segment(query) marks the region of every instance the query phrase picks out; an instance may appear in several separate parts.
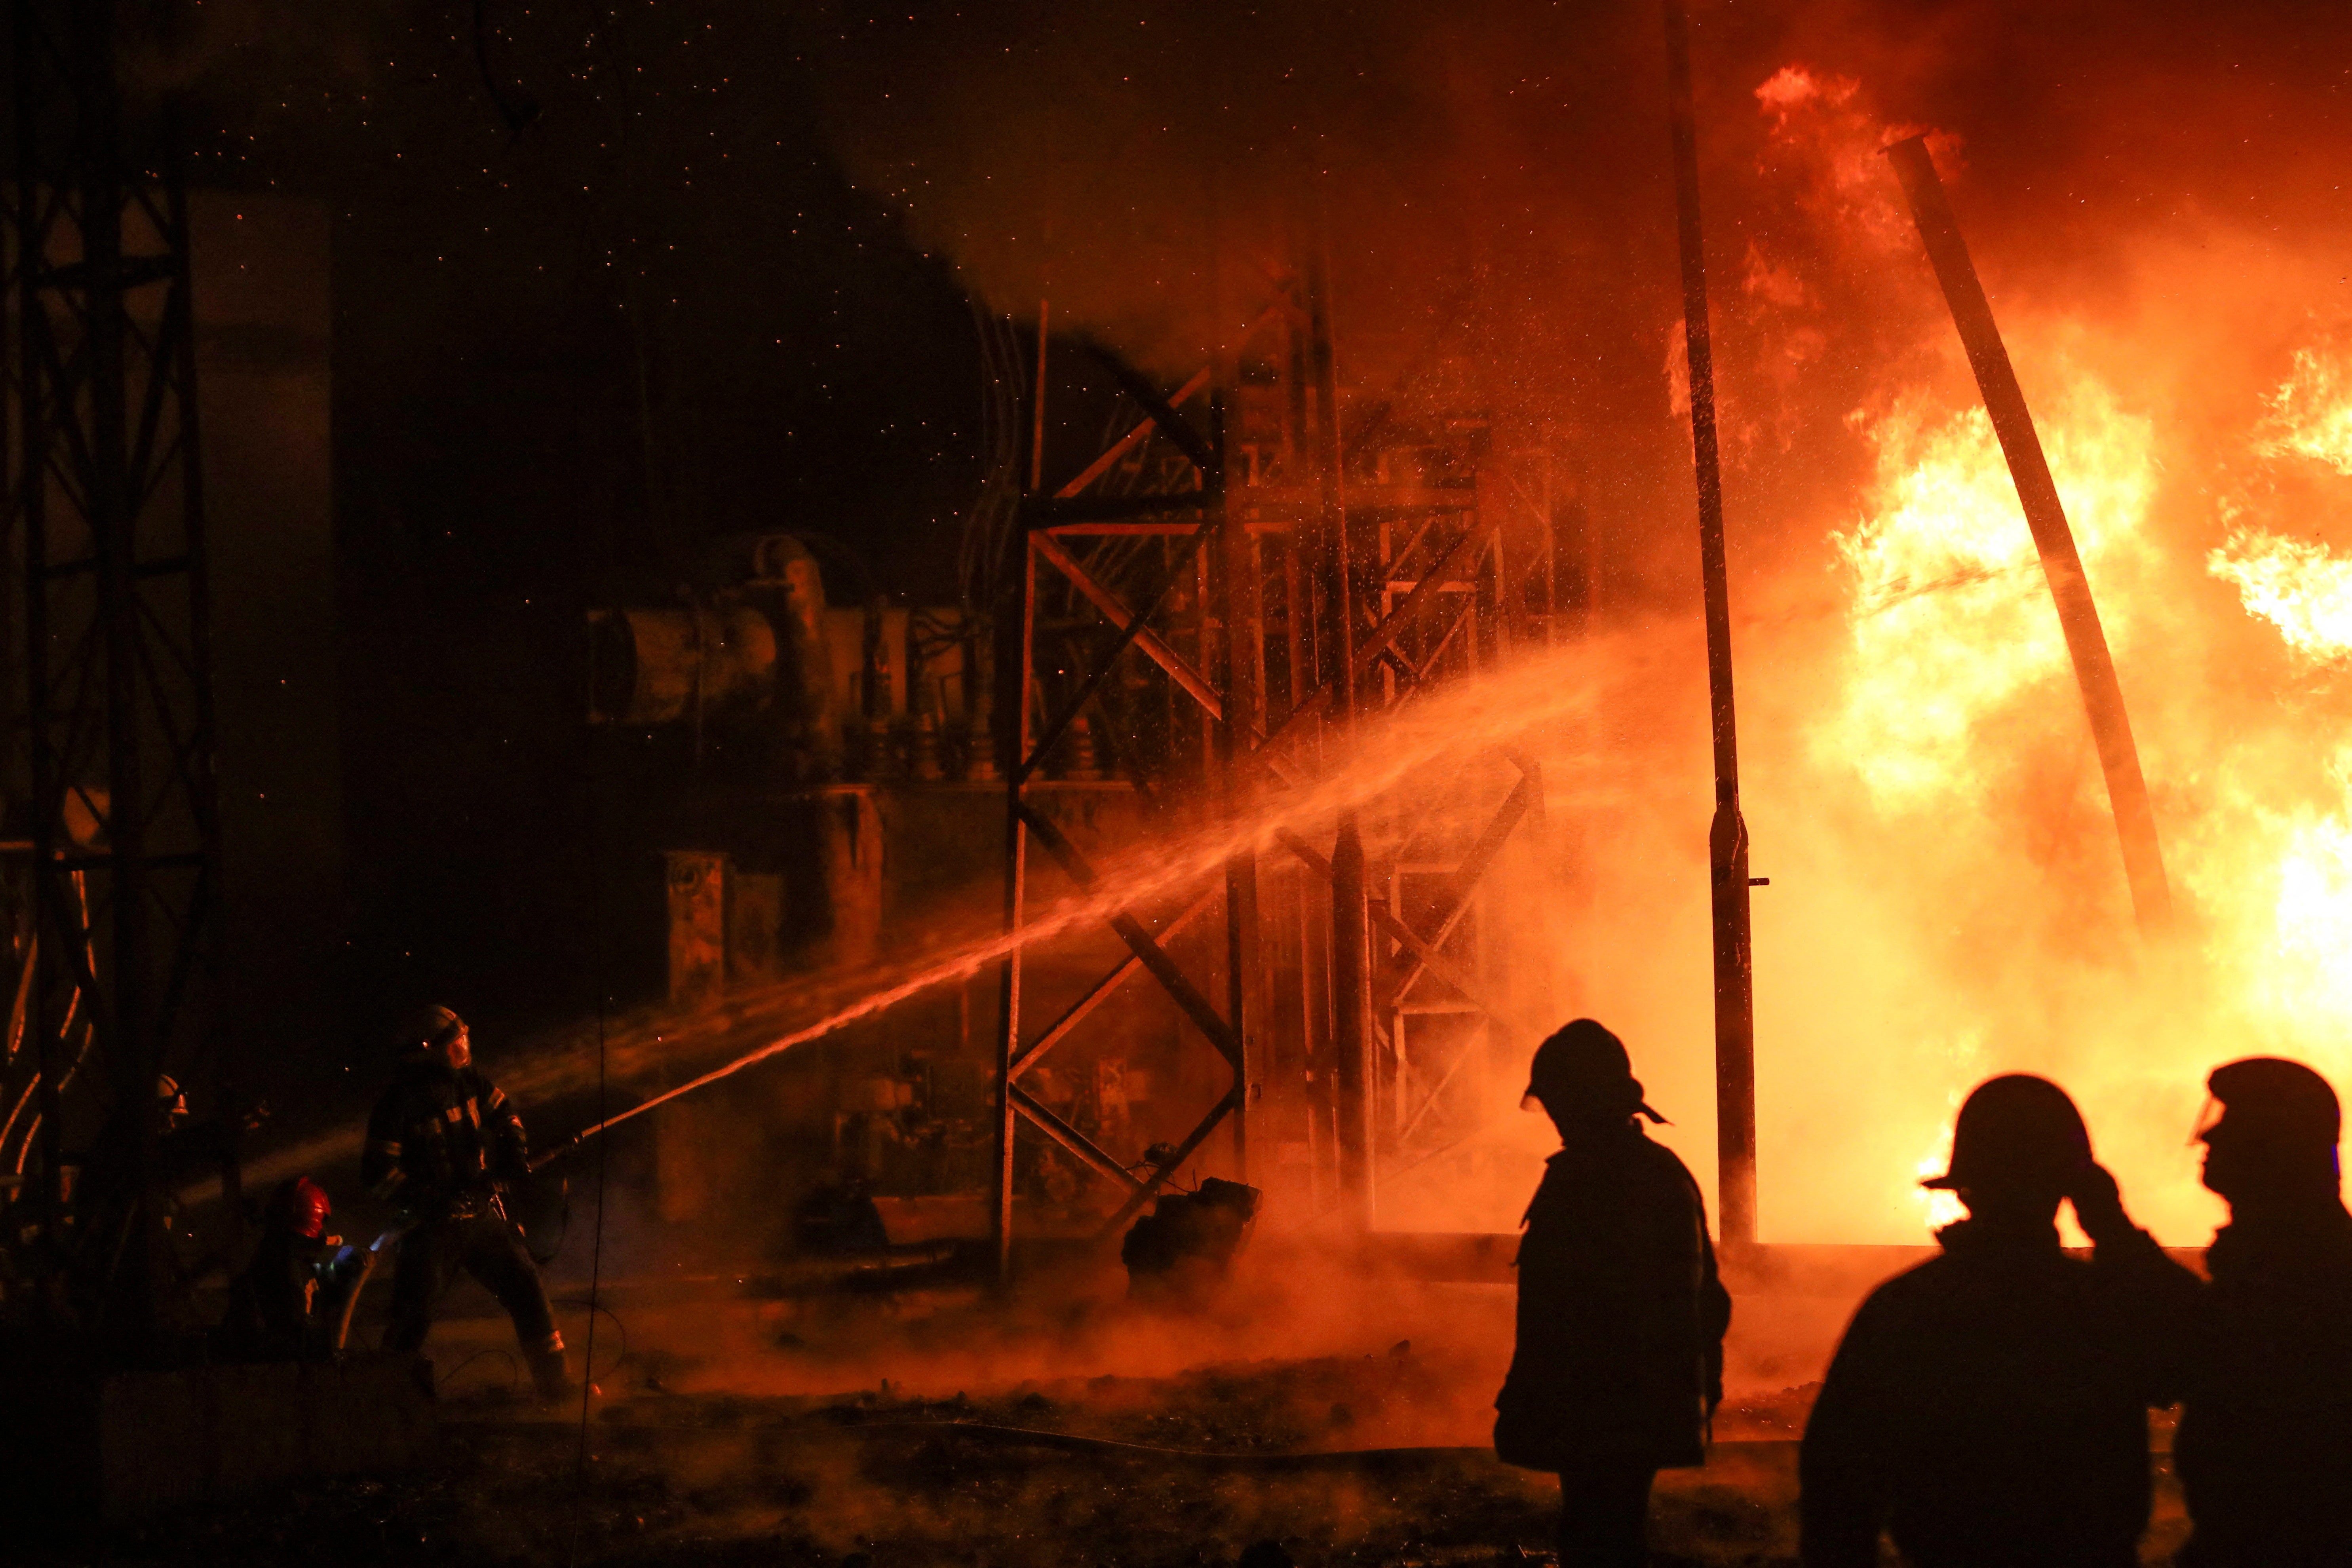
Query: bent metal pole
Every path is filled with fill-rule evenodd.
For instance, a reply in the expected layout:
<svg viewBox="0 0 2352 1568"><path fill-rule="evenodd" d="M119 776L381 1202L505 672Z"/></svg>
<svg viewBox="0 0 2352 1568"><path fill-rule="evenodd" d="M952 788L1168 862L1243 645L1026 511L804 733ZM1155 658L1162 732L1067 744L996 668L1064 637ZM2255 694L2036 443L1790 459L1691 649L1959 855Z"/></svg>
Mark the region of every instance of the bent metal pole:
<svg viewBox="0 0 2352 1568"><path fill-rule="evenodd" d="M2056 606L2102 766L2138 925L2144 937L2160 934L2171 926L2170 898L2155 820L2115 666L2074 540L2022 393L1923 136L1915 136L1885 149L1906 195L2008 463Z"/></svg>
<svg viewBox="0 0 2352 1568"><path fill-rule="evenodd" d="M1669 81L1709 685L1717 800L1709 837L1716 1043L1719 1226L1726 1247L1748 1246L1756 1240L1757 1170L1752 967L1748 837L1739 804L1727 588L1709 322L1698 194L1695 119L1685 8L1683 0L1664 0Z"/></svg>

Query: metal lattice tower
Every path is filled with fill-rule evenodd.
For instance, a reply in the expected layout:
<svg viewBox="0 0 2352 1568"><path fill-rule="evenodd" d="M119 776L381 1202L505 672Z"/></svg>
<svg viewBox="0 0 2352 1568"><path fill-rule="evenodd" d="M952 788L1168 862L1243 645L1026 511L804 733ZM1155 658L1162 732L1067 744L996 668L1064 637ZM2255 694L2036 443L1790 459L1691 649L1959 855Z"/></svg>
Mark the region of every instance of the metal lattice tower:
<svg viewBox="0 0 2352 1568"><path fill-rule="evenodd" d="M127 111L121 65L129 43L163 40L170 8L116 0L13 0L11 27L14 148L5 238L16 342L7 346L8 545L21 573L8 595L20 634L22 687L9 788L22 792L32 927L19 937L21 1037L7 1081L32 1088L51 1236L60 1237L83 1324L123 1344L152 1346L165 1327L159 1310L169 1266L160 1213L156 1079L224 1073L213 1039L222 928L202 477L198 439L187 206L172 115L151 107ZM121 1212L102 1225L86 1216L68 1237L58 1224L68 1137L89 1138Z"/></svg>
<svg viewBox="0 0 2352 1568"><path fill-rule="evenodd" d="M996 668L1001 752L1009 753L1005 920L1013 934L1026 921L1034 848L1090 893L1113 891L1037 800L1049 757L1091 718L1089 737L1122 729L1105 695L1122 659L1167 700L1156 721L1171 740L1151 788L1238 825L1271 793L1307 784L1358 743L1357 731L1432 685L1477 673L1553 635L1549 489L1513 499L1470 472L1430 480L1347 452L1322 267L1311 257L1222 359L1165 395L1129 368L1098 354L1141 418L1075 477L1056 486L1037 476L1042 434L1005 563ZM1278 831L1279 857L1237 851L1221 869L1152 908L1122 907L1108 920L1128 954L1050 1016L1034 1005L1021 950L1003 962L999 998L993 1221L1000 1270L1012 1267L1016 1142L1024 1125L1116 1185L1123 1198L1099 1235L1115 1237L1221 1126L1233 1129L1232 1168L1244 1178L1286 1143L1308 1154L1318 1205L1361 1228L1375 1226L1379 1183L1463 1145L1441 1109L1448 1089L1498 1049L1531 1046L1527 1023L1481 957L1476 913L1498 856L1542 818L1542 782L1533 761L1514 755L1508 794L1458 846L1414 836L1369 853L1354 806L1339 810L1334 842ZM1130 979L1149 974L1231 1071L1228 1084L1183 1138L1133 1165L1024 1090L1021 1080ZM1187 925L1222 906L1222 941L1193 960L1222 970L1223 987L1194 980L1171 944ZM1208 404L1205 428L1180 411L1197 399Z"/></svg>

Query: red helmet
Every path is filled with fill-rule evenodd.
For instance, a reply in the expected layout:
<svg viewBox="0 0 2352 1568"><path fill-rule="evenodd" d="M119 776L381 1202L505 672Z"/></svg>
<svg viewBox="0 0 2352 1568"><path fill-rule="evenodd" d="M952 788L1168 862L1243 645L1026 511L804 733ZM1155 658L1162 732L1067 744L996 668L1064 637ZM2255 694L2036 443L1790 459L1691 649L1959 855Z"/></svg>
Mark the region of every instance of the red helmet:
<svg viewBox="0 0 2352 1568"><path fill-rule="evenodd" d="M281 1186L276 1195L277 1217L289 1234L311 1240L321 1239L331 1207L327 1193L307 1174L296 1178Z"/></svg>

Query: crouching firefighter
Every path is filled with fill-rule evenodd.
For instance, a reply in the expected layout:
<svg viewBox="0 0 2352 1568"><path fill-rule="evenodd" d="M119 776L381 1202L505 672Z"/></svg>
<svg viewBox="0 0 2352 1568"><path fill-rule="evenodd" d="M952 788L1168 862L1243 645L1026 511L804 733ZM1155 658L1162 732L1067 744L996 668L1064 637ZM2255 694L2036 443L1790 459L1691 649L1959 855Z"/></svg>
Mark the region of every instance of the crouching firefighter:
<svg viewBox="0 0 2352 1568"><path fill-rule="evenodd" d="M528 1176L526 1135L520 1118L503 1094L472 1066L467 1026L447 1007L428 1008L406 1038L407 1055L370 1117L362 1177L378 1196L401 1205L401 1233L384 1349L414 1352L428 1337L435 1304L460 1268L481 1283L509 1312L541 1398L558 1401L576 1392L567 1375L563 1344L536 1267L504 1210L502 1184Z"/></svg>

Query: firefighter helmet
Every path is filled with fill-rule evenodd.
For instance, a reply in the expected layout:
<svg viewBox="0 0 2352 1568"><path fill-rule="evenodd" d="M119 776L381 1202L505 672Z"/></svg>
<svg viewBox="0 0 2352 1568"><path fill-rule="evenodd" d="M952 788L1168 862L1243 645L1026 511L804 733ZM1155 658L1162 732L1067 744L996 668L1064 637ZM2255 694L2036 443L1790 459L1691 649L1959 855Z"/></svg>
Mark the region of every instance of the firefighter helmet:
<svg viewBox="0 0 2352 1568"><path fill-rule="evenodd" d="M2005 1074L1987 1080L1969 1093L1955 1121L1951 1159L1947 1173L1921 1182L1924 1187L1948 1189L2032 1185L2063 1194L2091 1155L2088 1130L2077 1108L2063 1089L2048 1079L2027 1074Z"/></svg>

